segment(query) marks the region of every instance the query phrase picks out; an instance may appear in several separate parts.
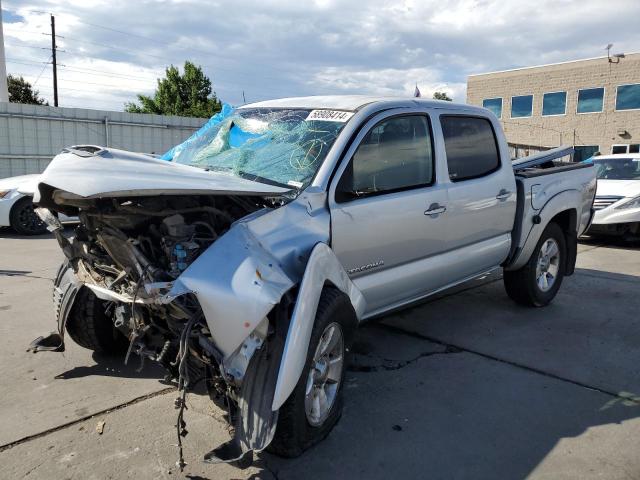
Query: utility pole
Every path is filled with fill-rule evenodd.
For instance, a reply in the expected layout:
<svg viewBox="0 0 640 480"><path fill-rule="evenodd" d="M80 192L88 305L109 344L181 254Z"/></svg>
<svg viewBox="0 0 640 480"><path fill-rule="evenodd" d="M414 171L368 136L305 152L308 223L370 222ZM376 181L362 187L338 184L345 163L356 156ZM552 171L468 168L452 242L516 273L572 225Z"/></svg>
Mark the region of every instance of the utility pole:
<svg viewBox="0 0 640 480"><path fill-rule="evenodd" d="M51 25L52 55L53 77L54 104L55 107L58 107L58 97L57 74L57 69L56 52L57 48L56 44L55 23L55 18L52 14L50 16L51 20Z"/></svg>
<svg viewBox="0 0 640 480"><path fill-rule="evenodd" d="M0 6L0 102L9 102L8 93L7 75L6 68L6 62L4 50L3 25L2 27L2 14L1 3Z"/></svg>

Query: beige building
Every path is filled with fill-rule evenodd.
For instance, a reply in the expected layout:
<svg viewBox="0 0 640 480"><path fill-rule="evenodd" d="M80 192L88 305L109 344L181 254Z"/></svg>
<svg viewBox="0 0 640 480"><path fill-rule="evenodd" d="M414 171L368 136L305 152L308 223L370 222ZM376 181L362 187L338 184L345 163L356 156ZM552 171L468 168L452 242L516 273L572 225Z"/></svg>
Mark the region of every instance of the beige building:
<svg viewBox="0 0 640 480"><path fill-rule="evenodd" d="M526 146L523 150L562 145L576 145L576 160L587 158L599 150L602 154L640 152L640 52L618 57L604 57L473 75L468 77L467 92L467 103L491 109L501 119L508 143Z"/></svg>

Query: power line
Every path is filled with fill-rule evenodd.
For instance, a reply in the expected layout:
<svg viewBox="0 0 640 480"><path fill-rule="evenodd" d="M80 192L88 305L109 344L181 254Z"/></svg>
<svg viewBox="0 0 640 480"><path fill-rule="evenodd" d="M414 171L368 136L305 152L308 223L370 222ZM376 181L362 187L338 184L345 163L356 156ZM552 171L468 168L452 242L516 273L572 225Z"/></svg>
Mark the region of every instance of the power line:
<svg viewBox="0 0 640 480"><path fill-rule="evenodd" d="M62 82L78 83L90 85L102 86L116 88L122 88L117 85L94 82L90 82L82 80L61 79ZM32 74L18 73L15 74L17 75L28 76L33 76ZM47 78L46 76L41 78L45 79L52 79L52 77L48 77Z"/></svg>
<svg viewBox="0 0 640 480"><path fill-rule="evenodd" d="M151 78L128 76L118 74L102 73L91 73L94 72L98 72L98 70L69 67L65 65L57 65L61 68L65 70L88 75L103 77L108 77L118 79L131 79L132 81L149 83ZM281 89L264 88L264 83L248 83L248 85L259 85L262 93L277 95L291 93ZM40 66L42 63L27 62L11 59L7 59L7 63L12 63L31 66ZM64 79L62 81L108 86L114 87L115 85ZM231 88L238 85L238 83L231 85L223 81L216 84L219 86L223 86ZM247 86L247 83L242 84Z"/></svg>
<svg viewBox="0 0 640 480"><path fill-rule="evenodd" d="M156 78L134 76L131 76L123 74L105 73L99 70L82 68L78 67L69 67L65 65L60 65L60 67L66 70L78 72L82 73L86 73L87 75L102 76L125 79L132 79L140 81L152 82L158 79Z"/></svg>
<svg viewBox="0 0 640 480"><path fill-rule="evenodd" d="M49 63L47 62L36 62L38 63L32 62L26 62L17 60L9 59L11 58L6 58L6 62L8 63L12 63L24 65L28 65L39 66L43 63Z"/></svg>
<svg viewBox="0 0 640 480"><path fill-rule="evenodd" d="M33 84L33 87L35 87L40 79L47 66L49 61L51 58L51 56L49 56L43 67Z"/></svg>
<svg viewBox="0 0 640 480"><path fill-rule="evenodd" d="M128 76L130 75L108 73L102 72L100 70L80 68L81 67L69 67L65 65L60 64L59 67L67 70L72 71L83 73L90 75L109 77L124 79L130 79L139 81L143 81L147 82L157 80L150 77ZM24 59L12 59L7 59L7 63L15 63L15 64L39 66L43 62L36 62L24 61ZM93 72L101 72L99 73L91 73Z"/></svg>
<svg viewBox="0 0 640 480"><path fill-rule="evenodd" d="M28 33L43 34L43 32L42 31L38 31L13 28L14 27L3 27L4 31L10 31L8 32L14 31L18 33Z"/></svg>
<svg viewBox="0 0 640 480"><path fill-rule="evenodd" d="M49 47L42 47L27 45L19 45L5 42L5 46L7 46L15 48L26 48L44 50L49 50Z"/></svg>

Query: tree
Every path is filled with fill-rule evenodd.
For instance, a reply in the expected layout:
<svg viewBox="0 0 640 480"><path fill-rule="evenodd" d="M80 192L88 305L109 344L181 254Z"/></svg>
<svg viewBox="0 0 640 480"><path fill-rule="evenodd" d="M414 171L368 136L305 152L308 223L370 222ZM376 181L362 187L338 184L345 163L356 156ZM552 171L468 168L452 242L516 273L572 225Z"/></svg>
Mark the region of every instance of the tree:
<svg viewBox="0 0 640 480"><path fill-rule="evenodd" d="M452 101L452 100L448 95L446 92L440 92L436 91L433 95L433 99L440 100L448 101Z"/></svg>
<svg viewBox="0 0 640 480"><path fill-rule="evenodd" d="M9 94L9 102L14 103L45 105L49 105L43 98L39 98L39 91L33 89L32 85L21 76L14 76L10 74L7 77L8 90Z"/></svg>
<svg viewBox="0 0 640 480"><path fill-rule="evenodd" d="M133 102L125 104L125 111L132 113L148 113L166 115L174 115L207 118L212 116L221 109L221 103L213 92L210 79L203 73L202 68L186 60L184 67L184 74L180 74L178 68L172 65L165 70L165 78L159 79L155 93L153 97L139 94L137 96L139 104Z"/></svg>

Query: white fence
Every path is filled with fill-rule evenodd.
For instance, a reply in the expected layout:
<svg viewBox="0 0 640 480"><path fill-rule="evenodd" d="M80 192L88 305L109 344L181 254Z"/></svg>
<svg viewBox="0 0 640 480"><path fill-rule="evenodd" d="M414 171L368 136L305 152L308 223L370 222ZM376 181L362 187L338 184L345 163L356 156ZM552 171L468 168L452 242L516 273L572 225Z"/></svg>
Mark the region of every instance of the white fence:
<svg viewBox="0 0 640 480"><path fill-rule="evenodd" d="M183 141L207 121L207 119L145 114L134 114L122 112L29 105L0 102L0 178L30 173L41 173L52 158L66 146L89 144L112 147L131 151L161 154L173 146Z"/></svg>

